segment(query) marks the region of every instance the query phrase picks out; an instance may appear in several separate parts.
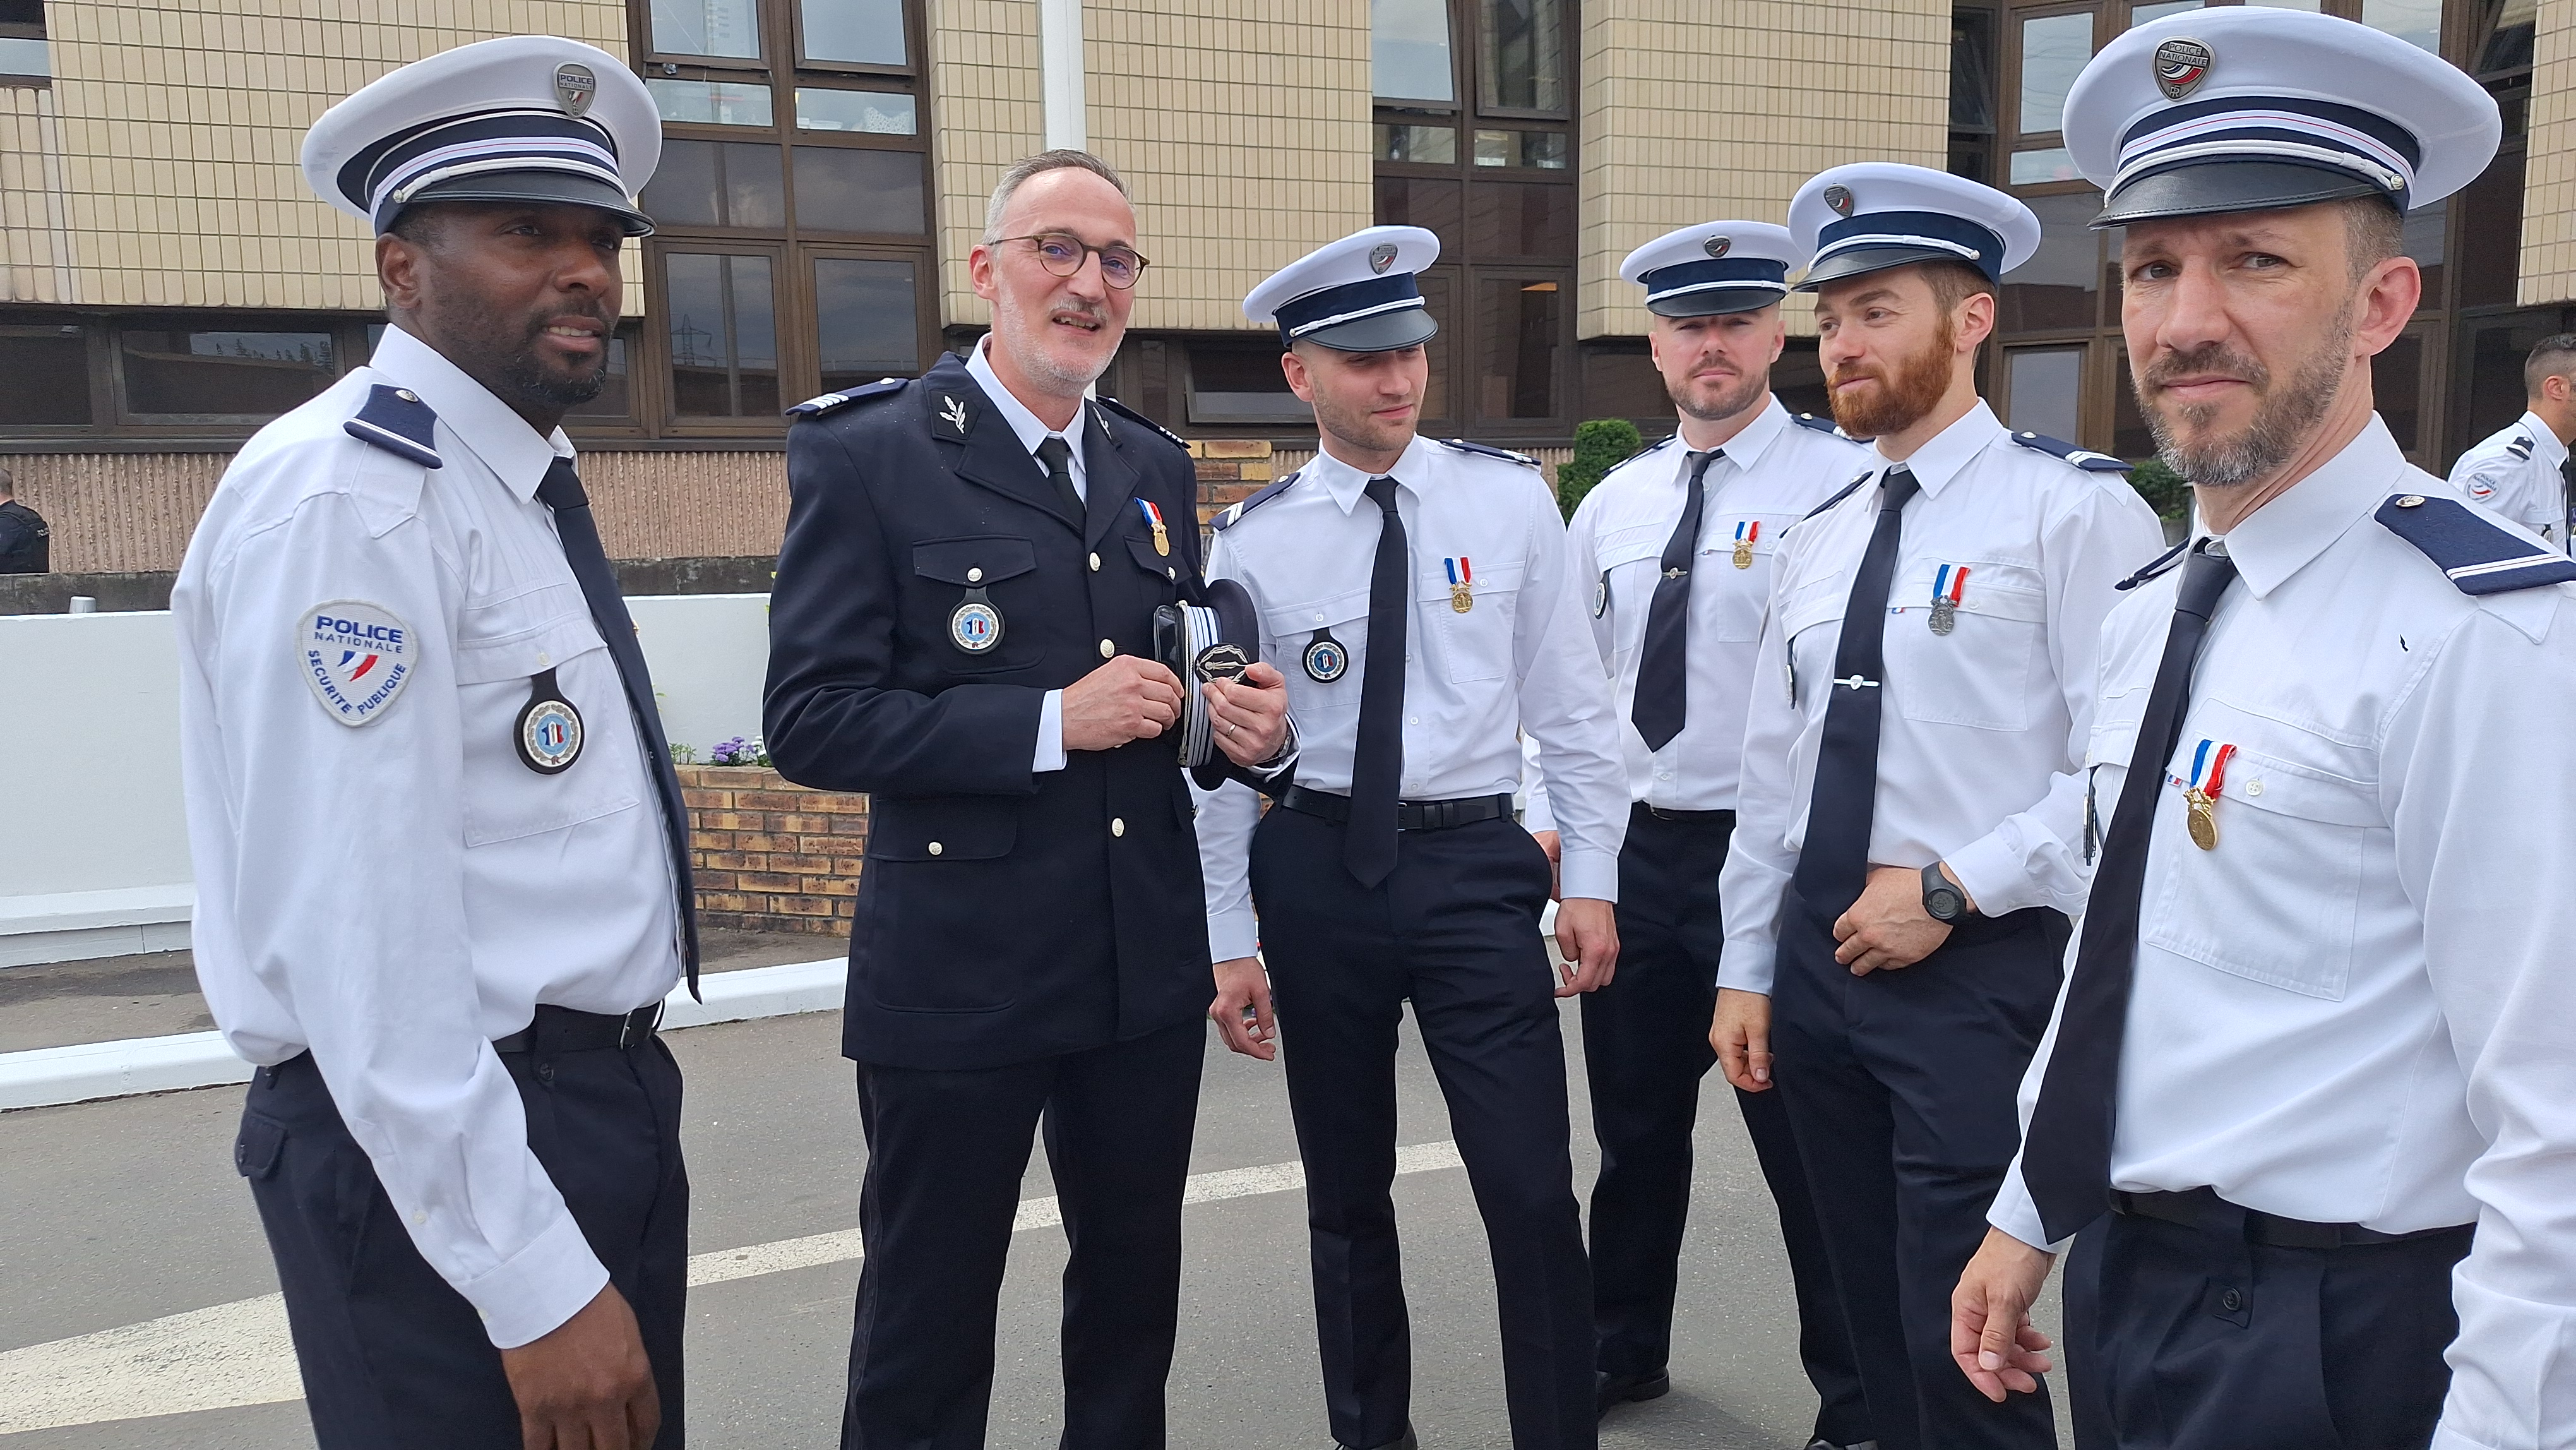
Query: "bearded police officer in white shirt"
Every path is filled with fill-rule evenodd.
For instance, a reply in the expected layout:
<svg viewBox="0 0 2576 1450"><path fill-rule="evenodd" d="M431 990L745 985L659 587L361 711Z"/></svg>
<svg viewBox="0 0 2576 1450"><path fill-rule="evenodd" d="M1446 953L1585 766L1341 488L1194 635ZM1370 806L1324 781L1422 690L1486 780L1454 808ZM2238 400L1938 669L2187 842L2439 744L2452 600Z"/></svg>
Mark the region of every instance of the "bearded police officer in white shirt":
<svg viewBox="0 0 2576 1450"><path fill-rule="evenodd" d="M1293 778L1258 822L1251 790L1230 784L1207 801L1198 821L1218 990L1212 1013L1233 1050L1269 1057L1271 1001L1255 939L1274 977L1280 1021L1291 1030L1287 1082L1306 1175L1319 1334L1331 1435L1354 1450L1415 1443L1408 1419L1410 1351L1394 1217L1397 1022L1410 999L1493 1247L1511 1442L1521 1450L1566 1450L1595 1444L1593 1308L1571 1171L1564 1056L1554 997L1608 984L1616 965L1615 895L1625 799L1612 709L1553 495L1525 458L1415 434L1435 324L1414 279L1438 254L1436 237L1417 227L1375 227L1321 248L1253 289L1244 311L1281 332L1287 381L1315 408L1322 448L1313 462L1219 517L1208 573L1241 582L1258 608L1261 653L1284 669L1302 748ZM1521 730L1535 737L1562 839L1564 985L1552 975L1539 921L1551 889L1549 860L1512 816Z"/></svg>
<svg viewBox="0 0 2576 1450"><path fill-rule="evenodd" d="M1861 470L1869 454L1823 419L1790 413L1769 390L1769 371L1783 349L1787 268L1804 257L1783 226L1733 219L1679 229L1632 251L1619 274L1643 289L1651 354L1679 413L1678 433L1615 467L1578 507L1569 532L1575 576L1590 581L1593 637L1614 682L1631 803L1619 868L1620 969L1615 982L1581 998L1591 1115L1602 1158L1589 1216L1602 1407L1664 1393L1679 1253L1690 1202L1692 1139L1701 1079L1715 1060L1707 1035L1724 935L1717 887L1734 820L1747 699L1757 683L1754 656L1781 535ZM1800 1355L1821 1400L1812 1438L1830 1448L1872 1439L1852 1351L1786 1113L1776 1092L1735 1094L1777 1208L1800 1310ZM1543 785L1534 785L1526 821L1549 844Z"/></svg>
<svg viewBox="0 0 2576 1450"><path fill-rule="evenodd" d="M2167 461L2195 483L2204 536L2145 574L2109 620L2090 764L2106 835L2054 1035L2025 1080L2026 1140L1992 1215L1996 1230L1956 1289L1961 1368L1997 1397L2030 1382L2007 1340L2048 1268L2046 1247L2100 1218L2101 1266L2067 1294L2098 1293L2098 1363L2122 1446L2551 1448L2571 1444L2576 1400L2576 1054L2565 945L2576 932L2576 768L2551 726L2576 715L2576 564L2410 465L2373 407L2371 360L2402 333L2421 296L2400 219L2471 182L2498 146L2498 108L2476 82L2400 40L2336 18L2250 7L2197 12L2142 26L2106 46L2072 88L2065 138L2122 237L2123 322L2142 407Z"/></svg>
<svg viewBox="0 0 2576 1450"><path fill-rule="evenodd" d="M235 1150L273 1249L317 1440L336 1447L679 1446L688 1188L678 1140L679 1072L653 1031L663 996L696 961L684 814L647 673L559 419L600 390L621 299L620 247L653 228L632 201L659 157L659 120L642 84L618 58L568 39L512 37L471 44L395 70L332 108L307 135L302 167L317 193L370 227L391 321L369 364L258 432L231 464L190 546L172 601L182 655L182 761L199 890L195 960L215 1022L256 1071Z"/></svg>
<svg viewBox="0 0 2576 1450"><path fill-rule="evenodd" d="M2035 250L2039 223L2022 203L1976 183L1910 166L1865 162L1817 175L1792 200L1790 226L1814 257L1800 286L1816 292L1819 351L1840 425L1875 440L1875 456L1837 500L1787 533L1757 660L1738 793L1738 826L1722 881L1727 934L1713 1037L1730 1081L1751 1092L1778 1083L1814 1192L1878 1442L1892 1450L2054 1444L2045 1403L1991 1404L1959 1380L1948 1356L1947 1292L1981 1238L1988 1201L2015 1148L2014 1087L2044 1027L2085 876L2081 763L2091 724L2097 640L2117 582L2161 547L2159 524L2113 460L2001 425L1974 392L1974 357L1992 329L1997 279Z"/></svg>
<svg viewBox="0 0 2576 1450"><path fill-rule="evenodd" d="M2576 334L2558 334L2543 340L2528 353L2523 370L2527 407L2521 416L2461 455L2450 471L2449 482L2473 501L2566 549L2570 537L2567 467L2570 441L2576 439Z"/></svg>

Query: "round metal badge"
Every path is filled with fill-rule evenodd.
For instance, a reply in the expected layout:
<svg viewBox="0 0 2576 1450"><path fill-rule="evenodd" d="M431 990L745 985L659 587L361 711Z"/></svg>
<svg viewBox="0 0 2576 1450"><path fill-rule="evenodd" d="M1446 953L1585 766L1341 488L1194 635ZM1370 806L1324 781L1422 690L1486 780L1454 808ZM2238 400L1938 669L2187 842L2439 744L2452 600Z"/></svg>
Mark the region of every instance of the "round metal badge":
<svg viewBox="0 0 2576 1450"><path fill-rule="evenodd" d="M948 626L951 642L962 651L976 656L996 648L1003 636L1004 626L1002 616L983 596L983 590L977 590L952 612Z"/></svg>
<svg viewBox="0 0 2576 1450"><path fill-rule="evenodd" d="M1398 247L1392 243L1380 243L1372 248L1367 259L1371 272L1377 275L1383 275L1394 263L1399 253Z"/></svg>
<svg viewBox="0 0 2576 1450"><path fill-rule="evenodd" d="M1303 667L1309 678L1319 683L1331 683L1343 677L1349 667L1350 659L1346 647L1325 629L1318 632L1303 653Z"/></svg>
<svg viewBox="0 0 2576 1450"><path fill-rule="evenodd" d="M548 669L533 678L530 698L519 713L514 726L514 745L524 765L542 775L555 775L569 768L579 758L585 739L584 721L576 708L562 694L555 669Z"/></svg>
<svg viewBox="0 0 2576 1450"><path fill-rule="evenodd" d="M1703 249L1707 256L1713 259L1723 258L1731 249L1731 237L1712 235L1704 240Z"/></svg>
<svg viewBox="0 0 2576 1450"><path fill-rule="evenodd" d="M2205 79L2215 57L2211 47L2200 41L2184 37L2174 37L2161 42L2152 53L2152 66L2155 82L2162 95L2169 101L2181 101L2197 89Z"/></svg>
<svg viewBox="0 0 2576 1450"><path fill-rule="evenodd" d="M1838 183L1824 188L1822 199L1829 209L1840 216L1847 217L1852 215L1855 205L1855 199L1850 189Z"/></svg>

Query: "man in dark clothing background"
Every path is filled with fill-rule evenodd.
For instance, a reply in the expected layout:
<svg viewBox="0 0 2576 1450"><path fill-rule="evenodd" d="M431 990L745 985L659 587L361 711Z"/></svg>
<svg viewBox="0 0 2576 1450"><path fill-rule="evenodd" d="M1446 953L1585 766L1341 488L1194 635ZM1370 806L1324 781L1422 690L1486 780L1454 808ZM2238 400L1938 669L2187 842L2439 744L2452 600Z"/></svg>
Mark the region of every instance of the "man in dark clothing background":
<svg viewBox="0 0 2576 1450"><path fill-rule="evenodd" d="M15 498L12 476L6 468L0 468L0 574L49 573L49 527L40 514Z"/></svg>

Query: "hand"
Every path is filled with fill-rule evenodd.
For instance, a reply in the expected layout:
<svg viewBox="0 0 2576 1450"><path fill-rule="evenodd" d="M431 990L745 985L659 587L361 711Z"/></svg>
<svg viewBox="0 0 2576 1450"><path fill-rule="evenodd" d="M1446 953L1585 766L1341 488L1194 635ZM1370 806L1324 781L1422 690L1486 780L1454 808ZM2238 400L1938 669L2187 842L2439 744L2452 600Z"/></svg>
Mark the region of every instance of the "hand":
<svg viewBox="0 0 2576 1450"><path fill-rule="evenodd" d="M1558 998L1595 991L1612 983L1619 951L1614 908L1610 902L1591 898L1572 898L1560 902L1555 924L1555 936L1566 965L1559 970L1563 982L1553 993Z"/></svg>
<svg viewBox="0 0 2576 1450"><path fill-rule="evenodd" d="M2031 1393L2038 1388L2037 1377L2053 1368L2044 1352L2051 1342L2031 1324L2027 1311L2043 1286L2055 1256L2028 1245L1998 1229L1991 1229L1965 1269L1953 1293L1951 1343L1954 1360L1976 1388L1990 1400L2002 1404L2008 1392Z"/></svg>
<svg viewBox="0 0 2576 1450"><path fill-rule="evenodd" d="M1124 655L1110 659L1062 692L1061 717L1063 744L1067 751L1111 750L1137 740L1158 737L1178 719L1182 700L1180 683L1171 670L1159 662Z"/></svg>
<svg viewBox="0 0 2576 1450"><path fill-rule="evenodd" d="M1864 976L1874 970L1896 970L1916 963L1938 948L1951 933L1951 926L1934 920L1923 910L1921 872L1916 868L1872 866L1862 896L1834 923L1834 934L1839 944L1835 959L1850 968L1854 976Z"/></svg>
<svg viewBox="0 0 2576 1450"><path fill-rule="evenodd" d="M647 1450L657 1436L661 1413L657 1389L634 1314L612 1284L557 1328L526 1345L500 1351L507 1381L518 1406L525 1450Z"/></svg>
<svg viewBox="0 0 2576 1450"><path fill-rule="evenodd" d="M1729 988L1719 988L1709 1039L1718 1056L1721 1072L1732 1085L1748 1093L1768 1091L1772 1088L1769 1036L1771 1004L1768 994Z"/></svg>
<svg viewBox="0 0 2576 1450"><path fill-rule="evenodd" d="M1209 680L1201 687L1208 703L1216 743L1229 760L1248 769L1272 763L1286 746L1288 705L1283 674L1268 662L1255 662L1246 669L1241 681Z"/></svg>
<svg viewBox="0 0 2576 1450"><path fill-rule="evenodd" d="M1277 1052L1271 995L1264 968L1256 957L1244 957L1216 963L1213 968L1216 994L1208 1013L1227 1047L1234 1052L1266 1061L1274 1059Z"/></svg>
<svg viewBox="0 0 2576 1450"><path fill-rule="evenodd" d="M1533 839L1546 855L1551 867L1551 886L1550 899L1561 902L1561 838L1559 832L1552 830L1531 832Z"/></svg>

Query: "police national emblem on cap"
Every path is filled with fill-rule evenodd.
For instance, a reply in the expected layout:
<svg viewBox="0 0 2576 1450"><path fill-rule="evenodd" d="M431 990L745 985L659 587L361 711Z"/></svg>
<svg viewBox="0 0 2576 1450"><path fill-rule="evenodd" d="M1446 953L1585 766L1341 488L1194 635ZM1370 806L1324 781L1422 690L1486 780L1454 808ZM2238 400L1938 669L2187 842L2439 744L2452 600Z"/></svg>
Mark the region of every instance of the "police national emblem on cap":
<svg viewBox="0 0 2576 1450"><path fill-rule="evenodd" d="M628 235L648 235L654 227L634 199L658 166L662 138L656 109L639 76L609 53L581 42L550 36L508 36L460 46L392 70L330 108L308 131L300 158L307 181L324 200L384 233L409 206L439 202L523 203L592 206L615 215Z"/></svg>
<svg viewBox="0 0 2576 1450"><path fill-rule="evenodd" d="M2283 208L2348 198L2378 197L2403 212L2453 194L2481 173L2496 151L2502 126L2496 101L2460 69L2394 35L2322 13L2245 6L2199 9L2143 24L2112 40L2085 66L2067 96L2062 132L2074 165L2106 195L2096 228L2161 218Z"/></svg>
<svg viewBox="0 0 2576 1450"><path fill-rule="evenodd" d="M1243 299L1242 308L1252 322L1277 326L1284 347L1304 340L1345 352L1384 352L1419 345L1438 333L1437 321L1429 315L1417 284L1417 274L1437 259L1440 248L1436 234L1419 227L1377 225L1321 247L1262 281Z"/></svg>
<svg viewBox="0 0 2576 1450"><path fill-rule="evenodd" d="M1972 266L1992 282L2029 259L2037 250L2042 229L2030 207L1997 189L1947 173L1899 163L1867 162L1835 167L1808 180L1791 201L1788 229L1808 267L1796 290L1812 291L1825 282L1916 262L1950 261Z"/></svg>
<svg viewBox="0 0 2576 1450"><path fill-rule="evenodd" d="M1670 232L1632 251L1621 263L1619 277L1645 288L1645 305L1652 314L1676 318L1753 311L1782 300L1788 290L1786 276L1791 263L1804 258L1787 228L1767 223L1735 220L1715 221Z"/></svg>

